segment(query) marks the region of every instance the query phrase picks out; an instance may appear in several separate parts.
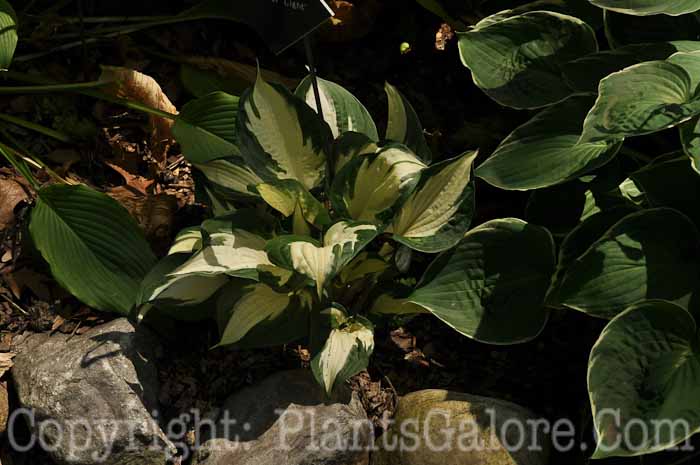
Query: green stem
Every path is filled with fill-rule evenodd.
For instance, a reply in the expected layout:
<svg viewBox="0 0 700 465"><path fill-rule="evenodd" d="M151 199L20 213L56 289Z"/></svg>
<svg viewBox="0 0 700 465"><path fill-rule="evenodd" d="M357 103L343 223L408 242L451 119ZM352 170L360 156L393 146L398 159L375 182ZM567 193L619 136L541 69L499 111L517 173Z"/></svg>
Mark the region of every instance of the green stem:
<svg viewBox="0 0 700 465"><path fill-rule="evenodd" d="M73 88L68 91L75 92L101 100L103 100L139 111L173 120L178 120L178 115L169 113L131 100L116 97L97 91L92 88ZM4 76L6 78L22 82L26 82L43 85L45 88L49 85L58 85L43 78L23 73L11 71L6 72L0 73L0 77ZM100 82L101 85L109 85L109 82Z"/></svg>
<svg viewBox="0 0 700 465"><path fill-rule="evenodd" d="M19 118L6 114L0 113L0 119L21 127L32 130L65 143L71 143L72 139L68 135L50 128Z"/></svg>
<svg viewBox="0 0 700 465"><path fill-rule="evenodd" d="M2 154L9 153L14 157L17 157L26 163L29 163L37 169L44 169L55 181L65 184L75 184L64 179L44 163L36 156L29 154L29 156L22 155L20 152L7 145L0 143L0 148L5 152ZM34 178L30 170L27 177L27 173L20 171L27 178L36 191L39 189L39 184ZM34 182L31 182L33 178Z"/></svg>
<svg viewBox="0 0 700 465"><path fill-rule="evenodd" d="M66 84L39 85L35 86L10 86L0 87L0 94L12 94L43 93L47 93L63 91L69 92L89 89L93 89L97 87L102 87L109 84L108 82L93 81L93 82Z"/></svg>
<svg viewBox="0 0 700 465"><path fill-rule="evenodd" d="M21 174L25 177L35 190L38 190L40 186L39 182L36 179L29 168L23 160L18 160L14 155L12 150L7 146L1 143L0 144L0 155L7 159L10 164Z"/></svg>

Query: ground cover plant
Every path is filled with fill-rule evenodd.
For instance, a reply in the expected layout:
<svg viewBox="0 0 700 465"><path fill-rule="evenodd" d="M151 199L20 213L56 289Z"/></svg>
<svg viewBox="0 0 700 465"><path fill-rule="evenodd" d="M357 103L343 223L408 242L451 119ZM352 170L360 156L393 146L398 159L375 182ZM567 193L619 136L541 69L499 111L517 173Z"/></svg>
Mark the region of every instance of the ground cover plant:
<svg viewBox="0 0 700 465"><path fill-rule="evenodd" d="M125 92L133 79L148 82L149 77L125 68L105 66L97 80L66 84L13 70L18 17L10 2L0 0L0 67L15 84L1 88L2 94L71 93L148 114L155 135L164 121L193 171L198 200L208 208L204 221L181 229L159 259L127 208L103 192L58 173L11 138L0 138L0 152L38 194L29 216L27 235L59 284L87 306L157 327L171 321L213 321L219 332L211 347L261 348L298 342L308 348L310 371L328 394L369 366L376 347L375 328L429 314L455 331L454 335L497 347L536 341L551 320L573 311L607 322L589 356L587 386L597 442L594 459L648 455L681 444L700 429L697 289L700 284L700 236L696 200L700 187L700 6L694 1L566 1L472 3L466 15L454 2L417 1L456 31L453 60L461 60L476 87L493 101L494 112L520 111L520 124L493 147L439 151L426 135L420 113L398 89L403 83L384 84L386 121L376 120L362 102L339 83L319 78L320 100L316 99L310 76L291 86L259 65L247 67L249 82L237 88L183 65L181 78L195 90L179 111ZM524 217L478 217L482 190L529 194ZM136 23L130 30L205 18L230 19L222 2L211 1L175 15ZM3 113L0 119L61 142L69 140L59 131ZM657 422L670 422L656 438L644 435ZM620 417L599 414L613 409ZM620 442L623 431L633 437Z"/></svg>

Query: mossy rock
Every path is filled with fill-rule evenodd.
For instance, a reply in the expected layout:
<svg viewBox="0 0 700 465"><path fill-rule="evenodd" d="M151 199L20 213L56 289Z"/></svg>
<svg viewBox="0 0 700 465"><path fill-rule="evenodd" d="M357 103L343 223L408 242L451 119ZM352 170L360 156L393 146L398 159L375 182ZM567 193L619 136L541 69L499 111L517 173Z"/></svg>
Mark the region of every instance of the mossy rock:
<svg viewBox="0 0 700 465"><path fill-rule="evenodd" d="M541 425L535 426L536 417L528 410L515 404L495 399L444 390L424 390L409 394L401 398L391 428L377 440L377 449L372 458L372 465L546 465L548 456L548 439ZM532 445L539 446L542 450L533 450Z"/></svg>

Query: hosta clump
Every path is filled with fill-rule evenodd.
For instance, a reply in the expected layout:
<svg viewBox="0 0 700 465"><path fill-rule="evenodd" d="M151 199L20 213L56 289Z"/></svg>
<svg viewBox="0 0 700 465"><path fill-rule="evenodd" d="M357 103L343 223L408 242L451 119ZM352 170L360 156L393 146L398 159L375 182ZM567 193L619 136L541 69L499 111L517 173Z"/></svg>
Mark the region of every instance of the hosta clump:
<svg viewBox="0 0 700 465"><path fill-rule="evenodd" d="M339 84L320 80L322 115L318 114L309 78L301 84L295 95L260 78L239 100L235 133L221 129L232 112L221 110L221 126L209 113L205 147L187 146L194 154L203 181L201 186L216 213L231 210L179 234L169 253L146 278L137 301L142 315L155 308L181 318L215 317L220 329L220 346L257 347L306 340L311 351L313 372L327 392L366 367L374 347L373 324L386 314L432 313L464 335L491 343L516 343L537 336L548 317L542 303L555 265L552 238L546 230L512 218L490 222L468 232L474 210L473 151L434 164L416 113L397 89L387 85L390 115L386 139L380 141L375 124L366 108ZM203 120L203 101L226 103L232 99L219 92L190 103L182 112L192 127ZM417 259L433 261L417 282L411 262ZM191 141L191 127L182 126L187 140ZM229 154L220 149L235 143Z"/></svg>
<svg viewBox="0 0 700 465"><path fill-rule="evenodd" d="M580 311L610 321L590 354L588 385L598 442L593 458L643 455L678 445L700 429L700 360L697 324L700 283L700 222L696 202L700 188L700 42L684 38L697 39L700 2L689 0L589 0L592 4L606 9L604 21L609 50L601 50L593 27L575 16L573 0L563 12L561 2L535 2L485 18L460 36L459 47L463 63L471 70L474 83L498 103L515 108L543 109L528 122L514 130L475 171L476 176L497 187L513 190L533 190L529 211L545 212L544 219L563 213L575 220L569 228L563 228L557 267L546 297L547 306ZM678 127L677 150L665 154L640 152L627 146L626 140Z"/></svg>

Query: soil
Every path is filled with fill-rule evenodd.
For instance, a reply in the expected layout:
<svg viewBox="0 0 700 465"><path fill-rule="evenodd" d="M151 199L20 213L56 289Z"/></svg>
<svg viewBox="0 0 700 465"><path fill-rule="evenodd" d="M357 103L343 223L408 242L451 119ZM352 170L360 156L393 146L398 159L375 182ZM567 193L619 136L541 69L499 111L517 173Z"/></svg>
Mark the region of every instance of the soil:
<svg viewBox="0 0 700 465"><path fill-rule="evenodd" d="M351 381L381 434L384 415L393 411L397 396L424 388L444 388L514 401L553 421L562 418L571 420L580 433L571 452L553 453L551 465L587 464L593 441L586 381L587 355L605 323L572 311L554 311L544 332L532 343L506 347L489 346L467 339L432 317L421 316L407 321L394 321L378 328L376 350L369 369ZM420 116L437 160L446 159L477 148L482 161L511 130L531 115L498 106L477 89L457 56L456 39L446 40L443 22L410 0L359 0L349 3L372 14L358 14L347 28L321 30L316 36L314 50L320 76L341 83L365 103L383 132L387 114L383 86L388 81L404 92ZM179 78L179 64L171 57L180 55L220 57L260 66L290 78L304 77L306 60L302 48L298 45L278 57L271 54L249 28L222 21L193 22L155 28L50 53L35 59L26 58L67 41L55 37L80 31L80 26L61 24L55 14L66 16L162 15L178 13L195 2L167 0L106 2L41 0L27 3L31 13L45 12L53 6L53 15L36 16L33 23L20 27L22 39L13 69L65 81L90 81L100 75L98 64L132 67L154 77L178 109L190 99ZM191 175L176 146L170 148L165 163L156 164L144 116L85 97L35 95L0 98L0 111L28 118L73 133L78 143L65 144L7 125L7 131L31 150L70 177L110 192L145 181L151 194L161 200L127 197L120 200L135 202L134 212L144 212L153 201L166 217L150 232L151 214L141 221L155 250L164 253L176 231L185 226L199 224L206 212L195 200ZM0 168L0 211L12 221L0 226L0 351L9 350L9 339L25 331L58 331L75 335L112 317L89 309L62 290L26 239L27 210L32 201L32 189L10 168ZM257 382L276 370L308 366L308 353L302 345L254 351L209 350L216 333L210 324L175 323L165 332L165 351L159 367L164 420L194 408L210 412L236 389ZM507 193L478 182L475 225L496 217L524 217L528 195ZM673 464L690 456L665 453L646 457L605 461L611 464ZM14 465L51 463L39 450L23 455L8 455L6 443L0 461ZM4 191L2 181L19 183ZM120 166L132 179L109 166ZM10 408L17 406L11 395Z"/></svg>

